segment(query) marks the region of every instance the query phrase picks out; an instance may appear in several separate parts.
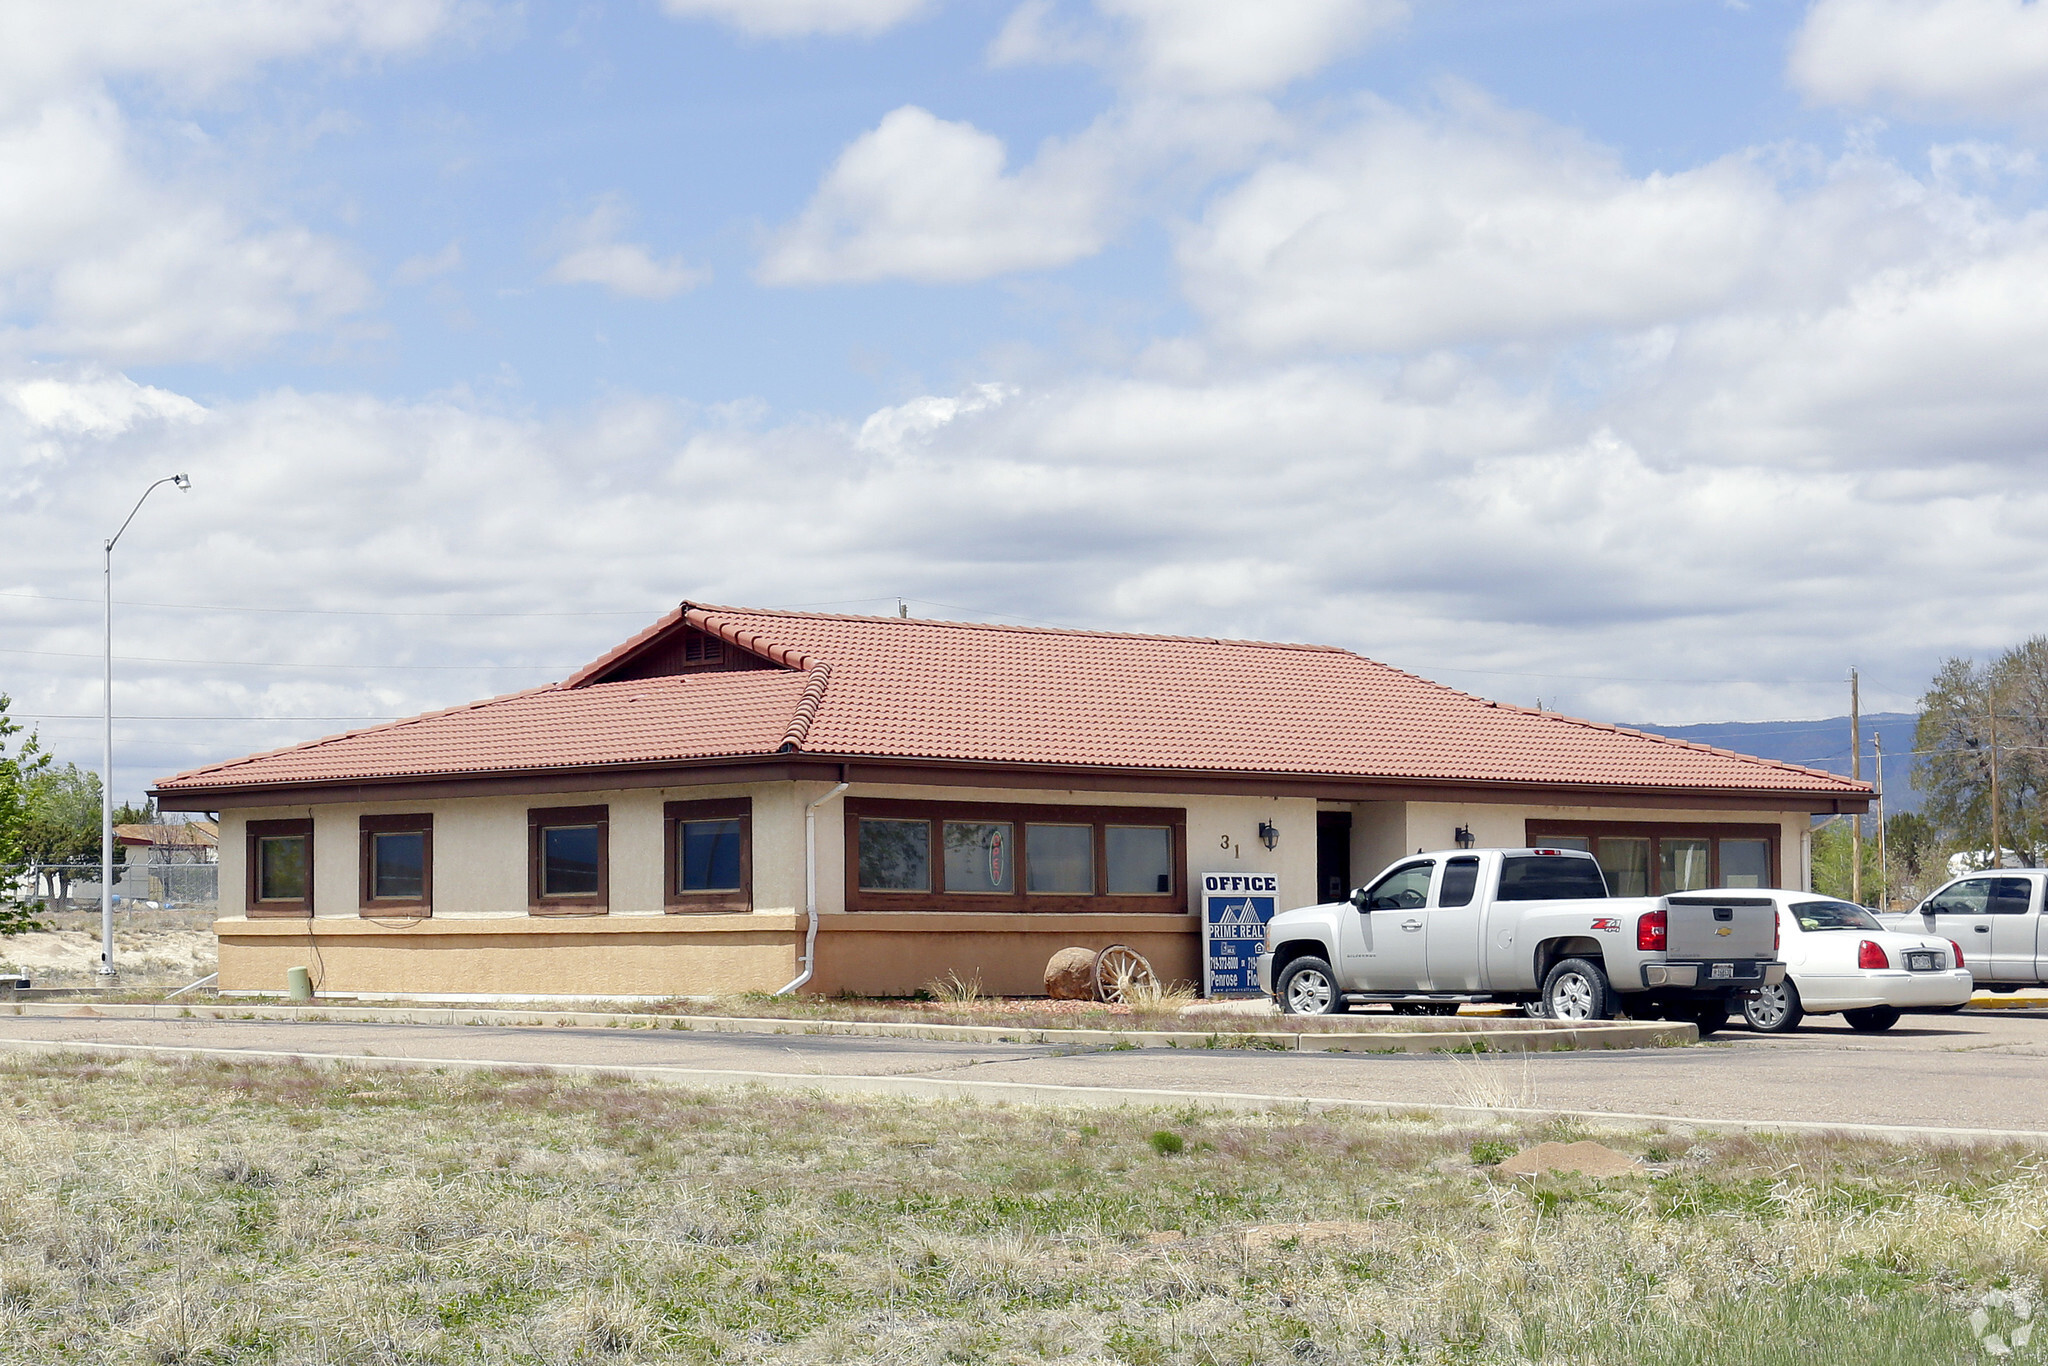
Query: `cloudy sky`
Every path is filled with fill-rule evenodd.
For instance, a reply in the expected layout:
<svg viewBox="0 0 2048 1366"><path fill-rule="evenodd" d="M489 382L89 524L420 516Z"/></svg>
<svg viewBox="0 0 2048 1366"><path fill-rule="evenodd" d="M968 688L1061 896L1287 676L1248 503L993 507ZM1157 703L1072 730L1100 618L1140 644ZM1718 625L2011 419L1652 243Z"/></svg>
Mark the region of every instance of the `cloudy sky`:
<svg viewBox="0 0 2048 1366"><path fill-rule="evenodd" d="M1855 664L1870 708L1907 707L1941 657L1999 650L2048 621L2048 4L2040 0L439 0L435 0L10 0L0 22L0 686L63 759L98 760L99 545L153 478L189 471L192 491L158 490L118 547L115 581L122 795L171 769L555 679L680 599L978 619L1334 642L1471 691L1603 718L1672 723L1838 714Z"/></svg>

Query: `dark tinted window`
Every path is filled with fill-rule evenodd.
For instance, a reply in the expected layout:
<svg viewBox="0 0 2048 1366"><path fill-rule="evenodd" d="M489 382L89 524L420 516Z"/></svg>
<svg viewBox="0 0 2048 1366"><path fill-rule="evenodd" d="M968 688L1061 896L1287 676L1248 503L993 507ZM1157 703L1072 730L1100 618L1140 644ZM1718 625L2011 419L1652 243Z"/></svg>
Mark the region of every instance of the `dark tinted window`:
<svg viewBox="0 0 2048 1366"><path fill-rule="evenodd" d="M1590 859L1566 856L1523 855L1504 858L1497 901L1604 898L1609 894L1597 864Z"/></svg>
<svg viewBox="0 0 2048 1366"><path fill-rule="evenodd" d="M1478 878L1479 859L1475 856L1453 857L1447 862L1440 888L1439 907L1461 907L1470 904L1475 891Z"/></svg>
<svg viewBox="0 0 2048 1366"><path fill-rule="evenodd" d="M2023 915L2030 912L2032 889L2030 880L2025 878L2003 877L1994 880L1988 906L1991 915Z"/></svg>
<svg viewBox="0 0 2048 1366"><path fill-rule="evenodd" d="M1819 932L1839 930L1880 931L1884 928L1865 908L1837 900L1815 900L1793 903L1790 910L1804 932Z"/></svg>

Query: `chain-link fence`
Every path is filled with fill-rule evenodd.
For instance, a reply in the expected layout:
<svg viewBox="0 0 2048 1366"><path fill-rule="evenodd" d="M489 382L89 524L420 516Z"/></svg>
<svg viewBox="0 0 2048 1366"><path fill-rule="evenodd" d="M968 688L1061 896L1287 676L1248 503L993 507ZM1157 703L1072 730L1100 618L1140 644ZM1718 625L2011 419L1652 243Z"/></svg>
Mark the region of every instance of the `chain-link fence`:
<svg viewBox="0 0 2048 1366"><path fill-rule="evenodd" d="M218 904L218 864L190 862L137 862L116 864L113 888L117 909L135 911L162 909L215 909ZM33 864L0 871L0 879L16 897L42 901L49 912L97 910L101 899L100 864L96 861L88 864Z"/></svg>

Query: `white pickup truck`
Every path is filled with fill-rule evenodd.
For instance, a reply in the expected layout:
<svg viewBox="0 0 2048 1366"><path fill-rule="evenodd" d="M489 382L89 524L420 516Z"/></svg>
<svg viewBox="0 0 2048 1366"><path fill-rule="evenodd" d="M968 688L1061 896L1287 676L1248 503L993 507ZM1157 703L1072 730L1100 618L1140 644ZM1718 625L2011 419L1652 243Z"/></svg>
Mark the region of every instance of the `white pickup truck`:
<svg viewBox="0 0 2048 1366"><path fill-rule="evenodd" d="M1390 1003L1397 1012L1450 1014L1466 1001L1522 1002L1532 1013L1582 1021L1629 1016L1690 1020L1709 1033L1727 1021L1733 1003L1785 977L1777 957L1778 921L1772 899L1738 891L1703 891L1657 897L1610 898L1598 863L1583 851L1530 849L1440 851L1401 859L1345 901L1285 911L1271 919L1258 963L1259 985L1288 1014L1336 1013L1360 1003Z"/></svg>
<svg viewBox="0 0 2048 1366"><path fill-rule="evenodd" d="M2048 983L2048 905L2044 905L2048 870L2009 869L1967 875L1944 884L1911 912L1882 914L1877 918L1886 929L1939 936L1959 945L1978 989L2004 993Z"/></svg>

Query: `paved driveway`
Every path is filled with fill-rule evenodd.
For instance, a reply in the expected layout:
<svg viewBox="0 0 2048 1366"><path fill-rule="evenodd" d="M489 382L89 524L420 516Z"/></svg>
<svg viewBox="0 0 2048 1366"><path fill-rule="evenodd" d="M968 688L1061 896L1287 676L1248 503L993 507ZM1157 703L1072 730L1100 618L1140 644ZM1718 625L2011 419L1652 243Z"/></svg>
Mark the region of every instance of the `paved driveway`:
<svg viewBox="0 0 2048 1366"><path fill-rule="evenodd" d="M1787 1037L1767 1037L1734 1030L1696 1048L1479 1057L1094 1049L836 1036L746 1035L594 1028L0 1016L0 1046L88 1046L419 1064L526 1066L614 1070L680 1084L759 1084L1106 1103L1199 1094L1223 1104L1263 1105L1288 1100L1404 1106L1440 1106L1805 1125L2048 1132L2048 1009L1909 1016L1887 1035L1861 1035L1822 1019Z"/></svg>

